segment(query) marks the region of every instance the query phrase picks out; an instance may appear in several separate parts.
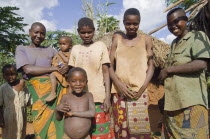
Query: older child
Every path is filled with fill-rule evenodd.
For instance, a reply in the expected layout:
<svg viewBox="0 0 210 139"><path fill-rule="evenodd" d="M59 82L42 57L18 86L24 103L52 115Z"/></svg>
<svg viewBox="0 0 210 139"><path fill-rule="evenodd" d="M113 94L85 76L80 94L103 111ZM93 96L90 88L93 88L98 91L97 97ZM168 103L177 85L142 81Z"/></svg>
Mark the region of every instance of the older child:
<svg viewBox="0 0 210 139"><path fill-rule="evenodd" d="M110 58L111 62L110 73L111 78L113 81L112 91L113 95L113 112L115 132L115 137L119 139L144 138L150 138L150 127L148 113L148 97L146 89L148 84L153 76L154 69L153 60L152 41L149 35L138 35L137 33L141 19L140 14L138 10L134 8L130 8L124 12L124 20L123 20L126 31L125 35L114 34L112 43L111 48ZM114 67L117 69L114 72Z"/></svg>
<svg viewBox="0 0 210 139"><path fill-rule="evenodd" d="M70 52L69 52L72 47L72 39L70 37L66 36L62 36L59 40L59 44L60 50L57 55L53 58L52 62L52 66L58 67L62 67L63 65L68 63L70 55ZM57 79L63 87L68 87L68 84L65 78L65 75L60 74L60 73L56 71L50 74L50 80L52 85L51 88L51 92L47 98L45 98L45 101L49 102L55 99L56 97L56 93Z"/></svg>
<svg viewBox="0 0 210 139"><path fill-rule="evenodd" d="M172 43L171 47L171 51L168 57L168 61L166 65L166 68L162 70L159 76L160 80L164 80L165 90L164 122L165 136L167 138L174 138L179 139L184 138L203 139L208 138L209 131L208 128L208 118L207 103L208 105L206 82L204 69L208 68L207 67L207 61L210 57L210 45L208 38L204 32L198 31L192 31L188 32L187 27L187 21L188 19L184 10L180 8L175 8L168 12L167 17L167 22L169 31L177 37Z"/></svg>
<svg viewBox="0 0 210 139"><path fill-rule="evenodd" d="M109 125L110 116L108 112L110 107L110 89L109 91L110 85L109 74L108 67L110 62L106 45L102 42L101 41L95 42L93 42L93 38L95 29L93 23L94 22L90 19L85 17L86 18L81 18L78 23L78 32L80 36L83 41L83 44L77 45L73 47L71 53L70 58L69 65L75 67L80 67L86 70L88 77L88 89L93 95L94 100L96 107L96 114L94 119L92 122L91 137L95 139L96 138L104 138L109 139L113 138L113 133Z"/></svg>
<svg viewBox="0 0 210 139"><path fill-rule="evenodd" d="M64 126L65 134L63 138L65 138L69 137L72 139L83 139L88 135L91 125L91 118L94 117L95 113L95 105L93 101L93 97L91 93L85 91L85 90L87 83L87 75L84 69L80 68L76 67L78 68L73 68L69 71L67 79L72 90L73 91L66 94L62 96L61 102L57 107L55 111L57 120L61 120L65 115Z"/></svg>
<svg viewBox="0 0 210 139"><path fill-rule="evenodd" d="M24 139L26 134L26 107L29 102L29 93L25 85L25 84L24 80L17 79L18 74L14 65L8 64L7 64L2 68L3 77L6 81L7 82L0 86L0 116L0 124L2 128L2 138L5 139Z"/></svg>

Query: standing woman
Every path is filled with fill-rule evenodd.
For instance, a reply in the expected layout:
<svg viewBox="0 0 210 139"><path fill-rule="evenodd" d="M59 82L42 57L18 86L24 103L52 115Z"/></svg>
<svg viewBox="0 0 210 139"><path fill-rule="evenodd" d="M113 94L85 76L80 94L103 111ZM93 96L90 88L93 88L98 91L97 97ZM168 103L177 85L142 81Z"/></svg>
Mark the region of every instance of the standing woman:
<svg viewBox="0 0 210 139"><path fill-rule="evenodd" d="M153 76L154 70L153 58L152 43L150 36L144 35L138 35L137 33L139 26L141 17L139 12L136 8L131 8L126 10L124 14L124 20L123 20L126 31L126 35L120 34L114 34L112 43L111 48L110 58L111 62L110 73L111 78L113 81L112 91L113 95L113 111L114 123L115 137L118 139L137 139L142 138L146 139L150 138L150 127L148 113L148 97L146 89L148 84ZM114 66L116 68L114 71Z"/></svg>
<svg viewBox="0 0 210 139"><path fill-rule="evenodd" d="M165 94L164 117L164 131L166 139L205 139L209 138L208 119L208 112L207 85L205 75L205 69L207 68L207 64L210 58L210 44L209 40L207 36L204 32L200 31L187 31L187 23L188 19L184 10L180 8L175 8L168 12L167 16L167 20L168 28L171 33L177 37L174 39L171 46L171 50L166 63L166 67L160 72L159 79L164 81Z"/></svg>
<svg viewBox="0 0 210 139"><path fill-rule="evenodd" d="M16 54L15 54L17 70L22 72L24 79L28 80L28 88L31 94L33 103L32 107L33 123L35 134L37 139L60 139L63 134L63 122L58 122L55 118L54 110L58 101L65 92L66 94L66 89L62 89L60 85L57 88L57 92L58 96L55 101L48 103L43 100L50 94L51 86L49 77L49 73L56 71L60 72L62 74L68 71L68 66L66 65L60 68L58 67L51 67L51 62L52 58L56 55L57 51L50 47L44 47L40 45L45 40L46 29L44 25L38 22L34 22L29 31L31 39L31 44L28 46L18 46L16 49Z"/></svg>

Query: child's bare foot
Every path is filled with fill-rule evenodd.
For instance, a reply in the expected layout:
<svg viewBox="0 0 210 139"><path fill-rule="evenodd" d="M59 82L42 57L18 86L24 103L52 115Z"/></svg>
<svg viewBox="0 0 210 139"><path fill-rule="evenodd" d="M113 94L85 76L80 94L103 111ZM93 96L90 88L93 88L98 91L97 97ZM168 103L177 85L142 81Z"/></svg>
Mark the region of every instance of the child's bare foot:
<svg viewBox="0 0 210 139"><path fill-rule="evenodd" d="M57 97L56 94L51 92L49 96L43 100L47 101L45 102L51 102L52 101Z"/></svg>

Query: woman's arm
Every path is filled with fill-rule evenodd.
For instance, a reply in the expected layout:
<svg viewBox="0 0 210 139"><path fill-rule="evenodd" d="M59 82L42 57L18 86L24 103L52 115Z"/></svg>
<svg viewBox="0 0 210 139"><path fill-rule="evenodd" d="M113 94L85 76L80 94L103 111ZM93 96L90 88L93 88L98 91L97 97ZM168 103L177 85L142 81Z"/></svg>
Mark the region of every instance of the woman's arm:
<svg viewBox="0 0 210 139"><path fill-rule="evenodd" d="M57 67L44 67L38 66L28 65L24 65L22 68L25 73L31 75L40 75L50 73L54 71L58 71L60 69Z"/></svg>
<svg viewBox="0 0 210 139"><path fill-rule="evenodd" d="M91 118L95 116L95 105L93 99L93 95L91 93L87 93L89 94L87 95L89 100L89 110L88 111L78 112L70 112L66 113L70 115L68 116L73 116L87 118Z"/></svg>
<svg viewBox="0 0 210 139"><path fill-rule="evenodd" d="M146 42L146 47L148 58L148 62L147 60L148 67L146 75L146 79L145 79L144 83L136 95L135 98L136 99L140 98L143 93L147 87L153 76L155 67L154 68L153 53L153 47L152 40L150 36L146 36L145 38Z"/></svg>
<svg viewBox="0 0 210 139"><path fill-rule="evenodd" d="M207 64L208 64L207 60L203 59L198 59L194 60L188 63L182 64L184 65L173 66L166 68L162 70L161 71L159 76L159 80L163 81L166 78L170 75L179 74L189 74L201 71L205 69L206 67L207 69Z"/></svg>
<svg viewBox="0 0 210 139"><path fill-rule="evenodd" d="M115 63L115 54L117 47L118 34L115 34L113 37L112 46L111 44L110 58L111 64L109 68L109 71L110 77L114 83L117 87L119 91L118 93L121 93L119 94L125 97L128 97L133 98L133 94L129 89L128 90L129 86L122 82L120 80L117 76L114 71Z"/></svg>

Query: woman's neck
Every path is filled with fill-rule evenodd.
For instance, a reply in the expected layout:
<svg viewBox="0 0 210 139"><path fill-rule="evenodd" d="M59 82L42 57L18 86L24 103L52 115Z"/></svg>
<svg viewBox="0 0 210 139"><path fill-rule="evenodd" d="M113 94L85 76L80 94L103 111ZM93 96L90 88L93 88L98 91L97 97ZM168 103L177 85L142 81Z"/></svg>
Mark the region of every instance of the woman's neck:
<svg viewBox="0 0 210 139"><path fill-rule="evenodd" d="M34 48L41 47L40 43L39 45L37 44L32 43L28 46Z"/></svg>
<svg viewBox="0 0 210 139"><path fill-rule="evenodd" d="M182 35L178 36L177 38L177 42L181 40L188 32L188 30L185 30Z"/></svg>
<svg viewBox="0 0 210 139"><path fill-rule="evenodd" d="M137 37L139 35L137 33L133 35L126 34L126 37L130 40L131 40Z"/></svg>

